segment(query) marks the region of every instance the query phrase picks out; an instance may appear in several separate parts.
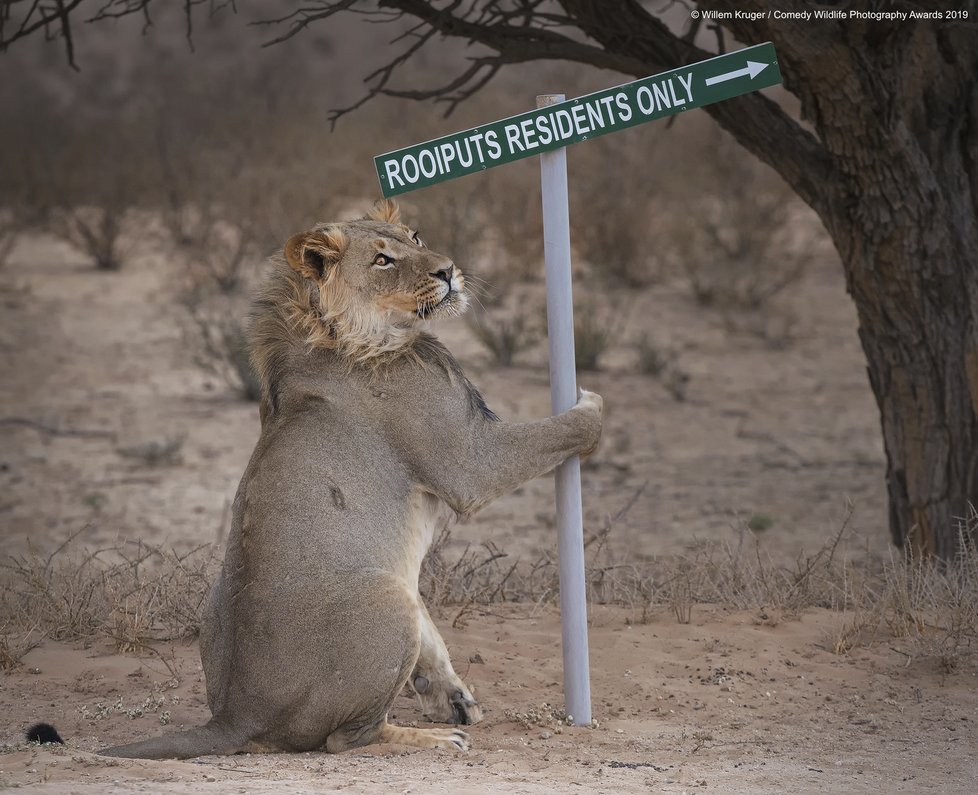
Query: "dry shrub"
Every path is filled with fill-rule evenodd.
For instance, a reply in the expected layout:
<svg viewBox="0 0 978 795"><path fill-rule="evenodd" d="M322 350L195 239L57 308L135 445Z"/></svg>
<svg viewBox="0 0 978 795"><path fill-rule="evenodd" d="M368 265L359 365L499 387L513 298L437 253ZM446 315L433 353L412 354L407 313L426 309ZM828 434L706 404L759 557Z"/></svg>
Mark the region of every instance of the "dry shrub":
<svg viewBox="0 0 978 795"><path fill-rule="evenodd" d="M216 291L227 294L244 290L248 275L258 269L268 252L255 234L255 227L249 224L249 219L238 216L233 222L219 216L193 211L199 220L190 232L185 228L183 243L177 250L186 265L191 290L203 292ZM227 212L226 208L221 209L222 214Z"/></svg>
<svg viewBox="0 0 978 795"><path fill-rule="evenodd" d="M829 641L835 652L845 653L855 646L883 637L903 640L908 663L915 659L934 659L947 671L954 670L964 658L973 656L978 649L978 552L975 548L978 514L973 506L959 524L959 554L952 562L942 562L921 559L891 551L878 578L868 578L849 575L847 609Z"/></svg>
<svg viewBox="0 0 978 795"><path fill-rule="evenodd" d="M4 266L22 235L41 230L45 227L53 196L47 182L57 166L51 160L53 145L39 145L42 140L49 139L66 119L62 114L53 113L44 99L29 90L21 90L15 85L17 100L22 112L16 110L0 95L0 102L4 102L5 113L0 114L0 173L2 180L0 191L0 269ZM25 119L37 120L37 124L24 124ZM6 81L12 85L19 81ZM0 94L4 90L0 83Z"/></svg>
<svg viewBox="0 0 978 795"><path fill-rule="evenodd" d="M427 604L432 607L463 606L456 620L474 606L509 602L556 603L559 596L559 566L555 550L547 551L531 562L515 559L489 541L475 548L468 544L459 554L449 555L450 530L445 526L436 538L423 562L419 585ZM644 490L643 486L633 493L618 512L608 517L601 528L588 534L585 540L586 556L586 585L589 601L604 604L624 604L644 610L654 601L653 573L647 564L625 561L616 555L611 543L612 530L621 524Z"/></svg>
<svg viewBox="0 0 978 795"><path fill-rule="evenodd" d="M0 207L0 270L7 262L26 226L16 209L11 207Z"/></svg>
<svg viewBox="0 0 978 795"><path fill-rule="evenodd" d="M123 267L127 257L139 247L146 248L149 242L140 225L138 234L127 234L133 212L150 207L155 174L152 161L147 155L148 149L145 120L132 114L100 116L89 124L80 118L60 118L45 111L33 146L43 157L43 167L30 160L22 166L29 172L19 177L34 186L36 204L46 232L61 239L90 258L97 270L116 271ZM53 129L45 129L52 123L60 125Z"/></svg>
<svg viewBox="0 0 978 795"><path fill-rule="evenodd" d="M436 185L401 202L404 216L408 223L416 227L425 241L431 248L448 256L462 269L468 280L472 271L481 265L486 255L489 235L489 224L481 185L478 179L461 179Z"/></svg>
<svg viewBox="0 0 978 795"><path fill-rule="evenodd" d="M508 558L507 553L501 551L491 542L486 542L477 549L468 546L452 560L447 557L446 549L452 534L445 526L433 542L424 561L419 582L419 587L429 607L470 603L486 604L509 601L507 587L509 578L515 570L514 564L508 560L504 569L499 562Z"/></svg>
<svg viewBox="0 0 978 795"><path fill-rule="evenodd" d="M632 341L632 345L638 356L639 372L656 377L662 375L665 371L676 359L676 352L667 350L658 344L649 333L644 332Z"/></svg>
<svg viewBox="0 0 978 795"><path fill-rule="evenodd" d="M654 193L650 188L650 175L655 168L648 160L649 153L661 138L661 130L644 129L587 142L572 149L569 179L573 245L605 287L613 288L632 288L648 286L661 278L665 264L659 239L671 231L666 227L673 220L655 210Z"/></svg>
<svg viewBox="0 0 978 795"><path fill-rule="evenodd" d="M5 226L0 219L0 268L3 268L7 261L17 242L17 239L20 233L20 229L12 226Z"/></svg>
<svg viewBox="0 0 978 795"><path fill-rule="evenodd" d="M799 201L779 176L740 149L727 134L714 127L707 135L716 156L706 164L699 160L691 167L688 180L678 185L673 205L677 225L682 231L671 238L671 254L687 276L693 296L699 305L724 309L759 310L774 297L801 278L810 262L816 226L808 223Z"/></svg>
<svg viewBox="0 0 978 795"><path fill-rule="evenodd" d="M206 301L196 297L186 299L185 304L190 320L188 335L188 344L193 351L194 360L201 369L219 378L229 387L246 400L257 402L261 397L261 385L251 365L246 325L249 308L247 298L243 296L219 296Z"/></svg>
<svg viewBox="0 0 978 795"><path fill-rule="evenodd" d="M844 590L841 586L849 561L837 553L848 524L848 515L835 537L813 553L800 553L790 565L777 564L765 550L759 537L745 525L739 529L737 543L720 543L702 544L689 554L680 556L673 564L677 572L670 577L687 580L690 599L695 602L723 604L740 609L768 608L786 614L793 614L810 607L837 608L845 602Z"/></svg>
<svg viewBox="0 0 978 795"><path fill-rule="evenodd" d="M78 206L59 209L52 214L52 220L49 231L92 259L96 269L106 271L116 271L122 269L124 260L129 251L122 246L123 223L127 208L120 202L107 202L101 206Z"/></svg>
<svg viewBox="0 0 978 795"><path fill-rule="evenodd" d="M575 362L578 370L585 371L593 371L599 369L599 360L610 344L620 336L624 315L623 313L614 314L609 310L603 311L593 302L586 302L575 308L574 321Z"/></svg>
<svg viewBox="0 0 978 795"><path fill-rule="evenodd" d="M978 556L972 543L962 543L962 555L951 564L908 560L896 553L879 560L863 549L855 557L848 548L848 511L837 533L813 553L800 553L789 566L773 561L756 535L743 525L735 543L703 543L687 554L644 561L614 550L613 529L621 524L641 492L640 488L598 532L586 533L585 577L588 601L595 604L619 604L638 612L637 620L647 622L651 606L667 606L680 623L689 623L698 603L759 611L759 620L771 622L815 607L836 611L839 621L826 645L838 654L885 637L905 639L908 658L933 659L949 671L978 651ZM462 606L455 623L480 606L501 602L557 604L559 595L559 568L554 550L531 561L515 560L494 545L468 546L454 557L448 554L449 531L443 530L425 561L421 577L422 592L432 607ZM963 538L971 538L978 527L978 517L973 510L962 530Z"/></svg>
<svg viewBox="0 0 978 795"><path fill-rule="evenodd" d="M201 612L217 562L211 544L182 553L136 541L92 550L77 547L78 531L48 556L41 556L32 546L25 555L7 557L0 565L0 603L8 620L4 634L22 633L26 637L48 637L58 640L98 639L111 640L121 651L141 651L157 643L195 637L199 630ZM13 656L5 639L3 659Z"/></svg>
<svg viewBox="0 0 978 795"><path fill-rule="evenodd" d="M0 627L0 671L6 671L11 670L19 666L24 656L43 642L44 635L35 631L31 628L25 630L19 627L12 628L9 620L4 626Z"/></svg>
<svg viewBox="0 0 978 795"><path fill-rule="evenodd" d="M494 363L501 366L511 366L518 354L531 348L539 342L542 336L541 330L534 318L538 313L527 309L521 303L510 310L500 309L471 312L466 315L466 323L477 339L490 354Z"/></svg>

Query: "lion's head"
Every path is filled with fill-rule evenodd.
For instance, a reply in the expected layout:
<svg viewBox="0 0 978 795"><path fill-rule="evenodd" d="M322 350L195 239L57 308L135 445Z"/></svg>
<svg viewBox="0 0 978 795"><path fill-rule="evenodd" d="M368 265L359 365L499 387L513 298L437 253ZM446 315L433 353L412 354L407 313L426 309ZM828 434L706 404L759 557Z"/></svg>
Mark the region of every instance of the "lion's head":
<svg viewBox="0 0 978 795"><path fill-rule="evenodd" d="M359 337L365 333L376 342L390 329L411 328L418 320L444 315L457 315L464 311L468 300L464 292L464 278L451 259L428 249L418 233L401 223L397 206L392 200L379 202L367 217L357 221L325 224L292 237L285 245L285 259L297 273L318 287L322 315L341 326L340 333ZM359 339L353 347L363 347Z"/></svg>
<svg viewBox="0 0 978 795"><path fill-rule="evenodd" d="M258 299L251 351L258 375L267 386L269 366L291 339L297 339L309 346L334 349L353 363L373 360L408 349L419 333L419 322L441 316L458 316L468 305L464 277L450 258L427 248L418 233L401 223L397 205L389 199L378 203L368 216L357 220L322 224L290 238L284 248L284 260L275 269Z"/></svg>

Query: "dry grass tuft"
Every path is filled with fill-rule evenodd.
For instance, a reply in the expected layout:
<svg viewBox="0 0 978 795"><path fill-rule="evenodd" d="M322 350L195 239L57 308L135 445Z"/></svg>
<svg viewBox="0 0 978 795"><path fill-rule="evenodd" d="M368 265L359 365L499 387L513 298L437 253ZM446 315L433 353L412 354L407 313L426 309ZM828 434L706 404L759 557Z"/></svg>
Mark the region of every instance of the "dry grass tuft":
<svg viewBox="0 0 978 795"><path fill-rule="evenodd" d="M969 515L961 519L958 529L960 553L954 561L944 564L891 552L877 577L868 579L862 572L848 572L846 604L842 615L828 643L836 653L845 653L857 646L887 637L903 642L899 651L907 656L907 665L916 660L934 660L947 672L953 671L965 659L973 656L978 649L978 552L974 546L978 533L978 513L972 505Z"/></svg>
<svg viewBox="0 0 978 795"><path fill-rule="evenodd" d="M758 611L760 621L773 622L815 607L836 611L838 618L825 647L841 655L858 646L887 641L909 660L932 660L949 672L974 655L978 644L978 557L972 541L978 522L975 510L961 523L962 554L951 564L909 559L898 553L875 558L863 550L851 555L847 513L837 533L813 554L801 554L789 565L776 564L765 551L757 535L743 525L734 543L702 543L686 555L642 560L616 552L613 535L643 491L638 488L615 515L585 537L587 598L591 604L615 604L632 608L634 621L647 623L652 607L667 607L681 624L691 622L698 605L710 604ZM111 640L121 652L155 652L153 645L197 635L201 613L218 562L210 545L182 554L138 542L91 551L75 549L76 534L45 558L33 551L0 563L0 604L7 619L0 633L0 670L17 666L24 654L45 638ZM464 626L467 616L501 603L557 604L559 594L559 566L553 550L530 560L517 559L490 542L452 552L447 526L437 537L423 564L419 584L429 608L449 613L454 627Z"/></svg>
<svg viewBox="0 0 978 795"><path fill-rule="evenodd" d="M137 542L92 550L76 548L81 529L45 558L32 548L24 555L8 557L0 563L0 605L8 619L0 652L0 665L16 664L25 651L15 651L45 636L58 640L111 640L121 652L151 651L153 644L194 637L199 630L201 612L217 562L211 544L180 554L173 550Z"/></svg>

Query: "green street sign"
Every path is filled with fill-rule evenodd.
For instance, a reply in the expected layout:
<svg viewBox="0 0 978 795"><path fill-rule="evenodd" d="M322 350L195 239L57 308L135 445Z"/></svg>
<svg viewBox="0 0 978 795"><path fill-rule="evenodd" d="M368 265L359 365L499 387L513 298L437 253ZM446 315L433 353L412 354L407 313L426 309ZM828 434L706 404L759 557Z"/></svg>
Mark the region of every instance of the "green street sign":
<svg viewBox="0 0 978 795"><path fill-rule="evenodd" d="M377 156L375 164L384 197L390 197L610 133L781 83L781 76L773 43L767 42L632 82Z"/></svg>

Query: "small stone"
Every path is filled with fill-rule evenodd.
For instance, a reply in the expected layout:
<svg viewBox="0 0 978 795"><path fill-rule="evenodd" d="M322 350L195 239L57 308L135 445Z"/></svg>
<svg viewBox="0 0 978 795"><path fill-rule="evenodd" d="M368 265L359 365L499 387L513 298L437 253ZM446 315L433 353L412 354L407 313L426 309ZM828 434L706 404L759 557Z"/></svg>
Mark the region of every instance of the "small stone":
<svg viewBox="0 0 978 795"><path fill-rule="evenodd" d="M543 731L539 734L540 739L547 740L551 738L552 737L552 733L548 731Z"/></svg>

